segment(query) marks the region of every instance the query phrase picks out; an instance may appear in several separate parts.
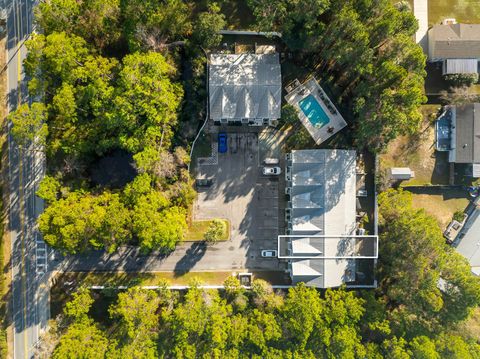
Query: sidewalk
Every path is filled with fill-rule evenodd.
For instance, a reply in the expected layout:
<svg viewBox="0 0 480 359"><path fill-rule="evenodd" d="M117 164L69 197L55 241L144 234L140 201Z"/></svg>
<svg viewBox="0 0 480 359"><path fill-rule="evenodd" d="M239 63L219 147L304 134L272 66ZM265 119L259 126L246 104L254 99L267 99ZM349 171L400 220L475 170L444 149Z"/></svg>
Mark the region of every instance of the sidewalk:
<svg viewBox="0 0 480 359"><path fill-rule="evenodd" d="M416 33L415 37L416 43L422 47L425 54L428 55L428 0L414 0L413 12L418 21L419 27Z"/></svg>

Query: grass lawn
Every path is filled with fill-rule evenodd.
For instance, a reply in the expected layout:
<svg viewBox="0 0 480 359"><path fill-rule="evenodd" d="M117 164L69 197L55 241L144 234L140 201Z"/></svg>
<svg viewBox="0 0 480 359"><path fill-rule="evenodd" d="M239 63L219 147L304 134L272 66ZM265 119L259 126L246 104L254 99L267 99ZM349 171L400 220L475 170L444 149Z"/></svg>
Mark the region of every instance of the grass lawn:
<svg viewBox="0 0 480 359"><path fill-rule="evenodd" d="M199 272L188 272L184 273L172 272L149 272L137 273L115 272L92 273L88 272L69 272L60 274L53 279L53 285L51 291L51 312L52 318L61 313L66 302L70 300L71 296L75 289L81 286L88 286L101 285L114 287L119 286L131 286L135 285L150 286L158 285L165 281L170 285L190 285L192 281L196 281L203 285L222 285L225 280L230 276L235 273L247 272L249 270L237 270L235 271ZM273 284L284 284L284 271L258 271L260 272L253 272L253 277L263 279ZM105 314L109 305L102 304ZM109 303L114 302L111 299Z"/></svg>
<svg viewBox="0 0 480 359"><path fill-rule="evenodd" d="M189 242L192 241L203 241L205 233L208 229L213 220L197 220L199 221L194 221L190 224L185 237L185 241ZM225 231L219 241L225 241L229 239L230 235L230 224L228 220L224 219L219 219L225 223Z"/></svg>
<svg viewBox="0 0 480 359"><path fill-rule="evenodd" d="M480 23L480 0L435 0L433 1L429 1L428 8L429 25L438 24L443 18L455 18L457 22L468 23Z"/></svg>
<svg viewBox="0 0 480 359"><path fill-rule="evenodd" d="M459 210L462 211L466 208L469 202L465 191L461 190L442 190L442 194L413 194L413 206L416 208L423 208L430 215L436 218L441 229L444 230L452 219L454 213Z"/></svg>
<svg viewBox="0 0 480 359"><path fill-rule="evenodd" d="M211 147L211 135L204 132L206 131L202 131L202 133L197 140L194 147L191 160L191 174L194 176L198 158L205 157L210 157L212 148Z"/></svg>
<svg viewBox="0 0 480 359"><path fill-rule="evenodd" d="M411 180L402 182L402 185L418 185L441 184L448 184L448 171L449 167L447 154L436 152L434 145L435 141L434 124L429 118L429 114L437 112L440 106L434 105L422 105L422 111L425 117L419 133L412 136L400 136L390 143L385 153L380 156L380 165L383 170L387 170L392 167L410 167L415 173L415 177Z"/></svg>
<svg viewBox="0 0 480 359"><path fill-rule="evenodd" d="M469 320L468 320L460 326L459 331L464 331L468 334L467 335L474 339L478 340L479 337L480 339L480 308L476 308L473 312Z"/></svg>

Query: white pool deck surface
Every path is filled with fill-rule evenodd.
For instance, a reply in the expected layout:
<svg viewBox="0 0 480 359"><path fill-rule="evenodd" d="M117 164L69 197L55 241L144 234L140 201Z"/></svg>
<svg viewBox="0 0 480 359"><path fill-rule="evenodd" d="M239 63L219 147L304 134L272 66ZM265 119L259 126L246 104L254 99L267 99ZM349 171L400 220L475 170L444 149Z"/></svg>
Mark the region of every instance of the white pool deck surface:
<svg viewBox="0 0 480 359"><path fill-rule="evenodd" d="M297 109L299 119L317 144L320 144L328 139L348 125L340 113L314 78L312 78L294 89L285 96L286 101ZM320 127L314 126L299 106L299 102L310 95L313 95L323 110L327 115L330 122ZM324 101L320 96L321 92L326 100L329 101L335 113L328 109Z"/></svg>

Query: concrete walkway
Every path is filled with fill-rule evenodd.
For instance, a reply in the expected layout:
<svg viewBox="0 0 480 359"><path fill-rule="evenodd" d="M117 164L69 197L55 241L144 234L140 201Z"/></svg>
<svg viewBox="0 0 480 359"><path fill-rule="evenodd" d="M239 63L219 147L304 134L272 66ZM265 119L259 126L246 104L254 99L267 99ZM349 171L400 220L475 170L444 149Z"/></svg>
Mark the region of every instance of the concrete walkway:
<svg viewBox="0 0 480 359"><path fill-rule="evenodd" d="M428 0L414 0L414 4L413 11L416 18L418 20L419 26L415 36L416 42L418 44L423 48L424 53L428 55Z"/></svg>

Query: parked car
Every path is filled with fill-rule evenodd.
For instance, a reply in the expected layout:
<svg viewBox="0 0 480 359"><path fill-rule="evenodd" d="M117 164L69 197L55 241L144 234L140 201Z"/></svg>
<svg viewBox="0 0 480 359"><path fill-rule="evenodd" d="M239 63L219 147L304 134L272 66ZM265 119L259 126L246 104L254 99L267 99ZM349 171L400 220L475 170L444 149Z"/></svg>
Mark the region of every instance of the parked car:
<svg viewBox="0 0 480 359"><path fill-rule="evenodd" d="M227 134L223 132L220 132L218 135L218 152L221 153L226 153L228 148L227 147Z"/></svg>
<svg viewBox="0 0 480 359"><path fill-rule="evenodd" d="M210 187L213 183L213 179L196 179L195 183L197 187Z"/></svg>
<svg viewBox="0 0 480 359"><path fill-rule="evenodd" d="M261 256L267 258L272 258L277 257L277 250L262 250L261 252Z"/></svg>
<svg viewBox="0 0 480 359"><path fill-rule="evenodd" d="M280 175L281 173L281 168L277 166L275 167L263 167L263 171L262 169L263 175Z"/></svg>
<svg viewBox="0 0 480 359"><path fill-rule="evenodd" d="M367 197L368 195L368 193L366 189L359 189L357 193L357 197Z"/></svg>
<svg viewBox="0 0 480 359"><path fill-rule="evenodd" d="M279 159L277 158L265 158L264 163L264 164L269 165L278 165L279 161Z"/></svg>

